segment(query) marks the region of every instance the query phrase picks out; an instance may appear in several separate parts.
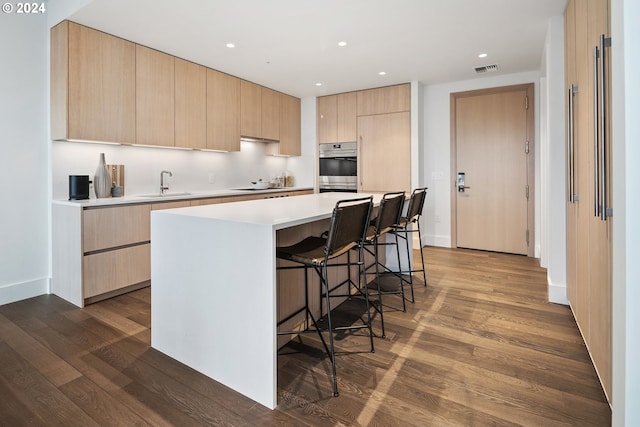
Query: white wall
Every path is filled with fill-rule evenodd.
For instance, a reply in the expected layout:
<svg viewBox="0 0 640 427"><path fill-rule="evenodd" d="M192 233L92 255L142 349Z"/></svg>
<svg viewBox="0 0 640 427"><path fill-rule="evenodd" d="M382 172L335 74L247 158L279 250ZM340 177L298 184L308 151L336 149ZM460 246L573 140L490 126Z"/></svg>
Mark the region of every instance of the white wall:
<svg viewBox="0 0 640 427"><path fill-rule="evenodd" d="M539 83L540 75L538 71L531 72L496 76L435 85L425 85L424 90L423 162L424 168L423 175L425 184L429 189L427 201L424 210L423 244L447 247L451 247L451 194L454 178L450 169L450 94L456 92L527 83L534 83L535 87L535 128L536 184L537 189L539 180L538 164L539 140ZM534 241L536 245L540 241L539 234L538 213L536 213L536 228ZM536 210L539 210L540 201L536 199Z"/></svg>
<svg viewBox="0 0 640 427"><path fill-rule="evenodd" d="M564 20L562 16L550 18L544 54L544 93L541 93L541 125L540 170L540 214L540 233L541 265L547 268L548 290L549 301L568 305L566 293L566 217L565 186L565 138L564 107Z"/></svg>
<svg viewBox="0 0 640 427"><path fill-rule="evenodd" d="M48 292L49 278L49 221L48 184L49 180L48 155L48 62L47 57L48 35L46 15L23 15L0 13L0 50L2 57L0 64L0 150L0 183L2 202L0 214L0 304L7 303Z"/></svg>
<svg viewBox="0 0 640 427"><path fill-rule="evenodd" d="M613 426L636 426L640 425L640 351L640 308L640 224L638 220L640 209L640 126L639 114L640 110L640 29L640 3L636 0L611 0L612 46L612 90L613 188L613 389Z"/></svg>

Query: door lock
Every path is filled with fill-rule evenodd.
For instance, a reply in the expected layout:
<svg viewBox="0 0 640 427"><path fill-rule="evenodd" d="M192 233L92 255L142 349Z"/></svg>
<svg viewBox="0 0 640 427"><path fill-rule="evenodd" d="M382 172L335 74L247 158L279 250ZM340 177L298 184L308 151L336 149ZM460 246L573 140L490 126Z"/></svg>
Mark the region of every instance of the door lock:
<svg viewBox="0 0 640 427"><path fill-rule="evenodd" d="M463 172L459 172L457 176L457 188L458 192L465 192L465 189L471 188L469 186L465 186L465 173Z"/></svg>

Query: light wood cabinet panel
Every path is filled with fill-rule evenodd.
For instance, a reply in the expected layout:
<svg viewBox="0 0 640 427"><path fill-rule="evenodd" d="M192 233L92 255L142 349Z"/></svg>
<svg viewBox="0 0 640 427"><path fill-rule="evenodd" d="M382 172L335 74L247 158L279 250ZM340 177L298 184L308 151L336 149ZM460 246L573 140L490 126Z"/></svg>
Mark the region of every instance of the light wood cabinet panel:
<svg viewBox="0 0 640 427"><path fill-rule="evenodd" d="M356 141L356 116L357 94L356 92L336 94L317 98L317 131L319 143L335 143Z"/></svg>
<svg viewBox="0 0 640 427"><path fill-rule="evenodd" d="M293 156L301 156L301 103L300 99L286 94L281 94L281 101L280 126L280 141L278 145L280 155Z"/></svg>
<svg viewBox="0 0 640 427"><path fill-rule="evenodd" d="M357 116L410 111L410 84L400 85L357 91Z"/></svg>
<svg viewBox="0 0 640 427"><path fill-rule="evenodd" d="M150 240L150 214L151 208L150 204L88 209L83 212L83 249L84 253L148 241Z"/></svg>
<svg viewBox="0 0 640 427"><path fill-rule="evenodd" d="M356 141L357 129L357 92L341 93L337 95L337 142L349 142Z"/></svg>
<svg viewBox="0 0 640 427"><path fill-rule="evenodd" d="M135 45L125 40L67 21L63 21L51 30L51 127L53 139L70 139L127 143L135 143Z"/></svg>
<svg viewBox="0 0 640 427"><path fill-rule="evenodd" d="M240 131L242 136L248 137L261 138L262 128L262 87L249 81L241 80L240 88L241 98L240 104L241 110L241 120Z"/></svg>
<svg viewBox="0 0 640 427"><path fill-rule="evenodd" d="M410 112L402 112L358 117L357 123L359 140L358 175L358 190L362 192L411 191L410 156Z"/></svg>
<svg viewBox="0 0 640 427"><path fill-rule="evenodd" d="M240 110L240 79L211 69L207 69L207 149L230 151L240 151L240 119L241 115Z"/></svg>
<svg viewBox="0 0 640 427"><path fill-rule="evenodd" d="M177 58L175 58L175 147L203 149L207 147L207 69L200 65Z"/></svg>
<svg viewBox="0 0 640 427"><path fill-rule="evenodd" d="M112 251L102 252L85 256L83 260L83 282L85 299L150 280L151 276L150 257L150 244L143 244Z"/></svg>
<svg viewBox="0 0 640 427"><path fill-rule="evenodd" d="M261 87L261 124L262 124L260 136L263 138L276 141L280 140L281 93L265 87Z"/></svg>
<svg viewBox="0 0 640 427"><path fill-rule="evenodd" d="M316 107L317 115L316 119L317 127L317 133L318 143L329 143L338 142L337 137L337 119L338 115L337 108L337 95L326 96L318 97L316 102L317 106Z"/></svg>
<svg viewBox="0 0 640 427"><path fill-rule="evenodd" d="M174 91L175 75L174 57L170 55L136 44L136 144L166 146L175 146L174 139L175 95Z"/></svg>

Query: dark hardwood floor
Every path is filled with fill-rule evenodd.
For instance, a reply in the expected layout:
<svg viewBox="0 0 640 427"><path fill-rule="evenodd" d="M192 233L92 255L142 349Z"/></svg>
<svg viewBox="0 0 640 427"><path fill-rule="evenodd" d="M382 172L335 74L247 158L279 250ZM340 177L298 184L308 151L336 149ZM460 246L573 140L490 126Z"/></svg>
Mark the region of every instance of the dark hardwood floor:
<svg viewBox="0 0 640 427"><path fill-rule="evenodd" d="M50 294L0 307L0 425L92 426L167 425L225 425L236 426L275 425L308 426L325 425L447 426L451 425L602 426L610 425L610 410L568 307L546 303L546 273L535 260L520 256L441 248L424 248L428 287L416 278L416 303L407 305L407 312L385 310L387 339L375 338L376 353L369 353L367 338L360 333L340 335L337 340L340 397L331 397L331 369L317 337L306 335L283 348L278 359L279 406L273 412L150 348L150 288L143 289L79 309ZM374 327L379 334L379 321L376 316Z"/></svg>

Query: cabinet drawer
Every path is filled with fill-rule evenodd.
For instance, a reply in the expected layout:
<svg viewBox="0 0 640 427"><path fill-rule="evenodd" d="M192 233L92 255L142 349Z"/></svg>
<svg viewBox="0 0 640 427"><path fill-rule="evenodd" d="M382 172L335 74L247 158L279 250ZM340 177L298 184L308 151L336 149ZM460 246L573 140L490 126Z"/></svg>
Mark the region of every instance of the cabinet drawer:
<svg viewBox="0 0 640 427"><path fill-rule="evenodd" d="M150 204L128 206L88 209L83 211L83 253L126 245L150 241Z"/></svg>
<svg viewBox="0 0 640 427"><path fill-rule="evenodd" d="M111 291L142 282L150 280L150 243L126 248L83 256L83 282L85 299Z"/></svg>

